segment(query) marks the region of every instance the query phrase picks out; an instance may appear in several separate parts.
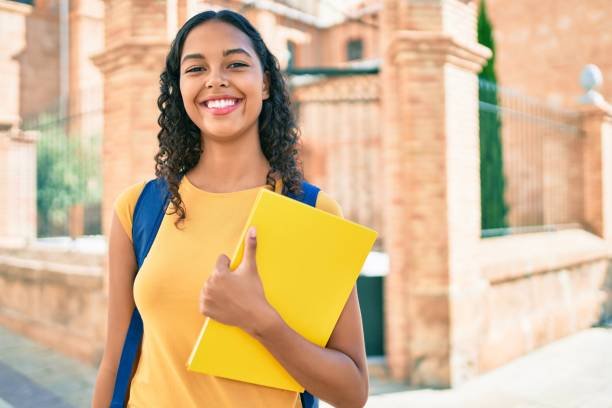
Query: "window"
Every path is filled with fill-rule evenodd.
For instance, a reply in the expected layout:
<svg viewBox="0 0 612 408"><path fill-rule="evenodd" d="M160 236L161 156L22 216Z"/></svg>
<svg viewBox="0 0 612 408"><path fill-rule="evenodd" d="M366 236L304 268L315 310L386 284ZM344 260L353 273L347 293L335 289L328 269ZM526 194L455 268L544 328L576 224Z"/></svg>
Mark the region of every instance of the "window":
<svg viewBox="0 0 612 408"><path fill-rule="evenodd" d="M295 64L296 46L294 42L288 40L287 45L287 49L289 54L287 66L288 68L292 68L296 65Z"/></svg>
<svg viewBox="0 0 612 408"><path fill-rule="evenodd" d="M349 41L347 45L347 60L350 61L359 60L363 58L363 41L360 39L355 39Z"/></svg>

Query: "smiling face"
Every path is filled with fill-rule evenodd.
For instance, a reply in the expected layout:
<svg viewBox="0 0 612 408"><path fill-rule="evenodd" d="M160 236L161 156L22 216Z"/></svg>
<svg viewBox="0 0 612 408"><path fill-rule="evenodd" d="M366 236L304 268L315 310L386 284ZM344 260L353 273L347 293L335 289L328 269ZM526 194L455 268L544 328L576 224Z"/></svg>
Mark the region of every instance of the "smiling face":
<svg viewBox="0 0 612 408"><path fill-rule="evenodd" d="M269 97L268 88L268 77L264 73L259 59L248 36L230 24L214 20L204 23L192 29L186 37L181 55L180 76L180 87L182 98L187 114L201 131L204 137L221 142L231 141L246 134L257 135L258 125L258 118L262 108L263 101Z"/></svg>

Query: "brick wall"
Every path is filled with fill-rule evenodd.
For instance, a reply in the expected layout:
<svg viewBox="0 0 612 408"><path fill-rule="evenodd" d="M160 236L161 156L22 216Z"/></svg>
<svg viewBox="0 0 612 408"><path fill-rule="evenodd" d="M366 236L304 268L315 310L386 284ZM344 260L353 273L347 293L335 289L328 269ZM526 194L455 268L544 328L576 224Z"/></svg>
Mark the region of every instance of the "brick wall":
<svg viewBox="0 0 612 408"><path fill-rule="evenodd" d="M316 61L320 61L321 57L321 49L320 45L323 33L315 27L304 23L300 21L282 16L277 16L278 25L283 27L284 34L284 47L287 47L287 42L290 41L296 45L294 59L294 66L299 67L308 67L316 65ZM285 51L278 50L282 53ZM281 64L282 67L286 66Z"/></svg>
<svg viewBox="0 0 612 408"><path fill-rule="evenodd" d="M609 249L603 240L582 230L570 230L556 233L544 233L488 239L481 242L479 256L483 275L487 283L485 303L479 314L484 323L479 345L478 370L484 372L510 361L548 343L586 328L599 321L605 299L612 293L605 285L608 273Z"/></svg>
<svg viewBox="0 0 612 408"><path fill-rule="evenodd" d="M612 147L608 141L612 131L612 112L606 113L600 109L592 106L583 106L581 125L584 135L582 142L583 188L583 220L585 228L612 243L612 216L610 204L612 200L609 187L612 180L612 169L609 164L612 157Z"/></svg>
<svg viewBox="0 0 612 408"><path fill-rule="evenodd" d="M582 68L590 62L600 66L605 79L612 77L612 55L607 51L612 45L612 34L607 26L612 19L612 4L607 0L569 1L547 0L539 1L535 4L528 0L508 2L503 0L487 0L488 12L493 24L497 55L496 67L500 84L559 105L575 107L582 92L578 80ZM377 10L364 19L378 25L377 29L352 22L346 22L324 30L323 40L301 47L299 51L306 56L298 62L304 66L338 64L346 53L343 46L346 39L357 35L366 38L365 45L366 58L380 58L380 50L377 33L380 29ZM436 7L436 2L413 3L407 2L398 6L397 12L406 15L406 27L416 30L426 27L459 35L471 29L477 16L464 10L445 9L442 14ZM603 81L602 94L608 99L612 99L612 81ZM322 54L313 54L313 48L322 48Z"/></svg>
<svg viewBox="0 0 612 408"><path fill-rule="evenodd" d="M106 315L106 298L103 289L102 265L104 260L104 254L82 253L40 246L7 246L4 242L0 242L0 294L0 324L57 350L93 365L99 362L104 344Z"/></svg>
<svg viewBox="0 0 612 408"><path fill-rule="evenodd" d="M20 54L18 58L21 65L21 82L19 92L19 105L22 119L47 109L57 107L60 90L59 41L59 8L57 0L36 1L31 15L27 17L25 30L26 46Z"/></svg>
<svg viewBox="0 0 612 408"><path fill-rule="evenodd" d="M494 31L497 56L496 66L499 82L503 85L521 90L528 94L565 106L576 106L578 97L583 93L578 81L581 70L588 63L596 64L601 68L604 78L612 78L612 55L609 51L612 47L612 32L609 28L612 17L612 3L608 0L591 0L587 1L575 0L543 0L535 2L528 0L509 1L497 0L486 0ZM608 80L603 83L603 94L608 100L612 99L612 81Z"/></svg>
<svg viewBox="0 0 612 408"><path fill-rule="evenodd" d="M0 197L4 198L0 202L0 237L18 242L26 242L35 238L37 230L36 195L36 132L24 132L15 128L9 131L0 131Z"/></svg>
<svg viewBox="0 0 612 408"><path fill-rule="evenodd" d="M101 117L94 123L81 123L78 116L84 112L101 112L103 100L102 85L102 75L100 71L91 60L92 56L101 52L104 47L104 6L102 0L80 0L71 2L70 18L70 66L69 72L70 113L73 118L71 122L73 132L88 133L101 129L102 124Z"/></svg>
<svg viewBox="0 0 612 408"><path fill-rule="evenodd" d="M312 65L327 67L332 66L346 66L348 61L347 57L348 41L361 39L363 46L363 60L373 59L378 57L378 15L374 13L361 18L366 23L361 23L353 21L348 21L323 30L320 42L312 44L309 46L321 48L321 56L319 61L304 62L305 66Z"/></svg>
<svg viewBox="0 0 612 408"><path fill-rule="evenodd" d="M28 15L32 12L31 6L24 5L2 0L0 3L0 19L3 23L0 26L0 38L11 38L11 41L3 41L0 45L0 77L4 79L0 84L0 92L3 96L0 100L0 130L6 130L13 126L18 126L20 118L20 95L22 78L21 77L22 64L20 61L19 54L26 44L26 31Z"/></svg>

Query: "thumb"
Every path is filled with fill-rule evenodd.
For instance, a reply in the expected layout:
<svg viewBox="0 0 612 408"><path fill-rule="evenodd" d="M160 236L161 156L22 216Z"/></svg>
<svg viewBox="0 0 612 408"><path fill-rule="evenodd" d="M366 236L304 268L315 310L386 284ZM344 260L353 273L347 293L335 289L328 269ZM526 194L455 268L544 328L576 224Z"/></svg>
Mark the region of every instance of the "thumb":
<svg viewBox="0 0 612 408"><path fill-rule="evenodd" d="M230 264L230 260L225 254L221 254L218 258L216 262L216 269L220 272L227 272L229 269Z"/></svg>
<svg viewBox="0 0 612 408"><path fill-rule="evenodd" d="M244 254L243 261L245 264L245 266L253 270L256 270L256 251L257 243L256 234L256 230L254 226L253 226L248 229L245 239L244 246Z"/></svg>

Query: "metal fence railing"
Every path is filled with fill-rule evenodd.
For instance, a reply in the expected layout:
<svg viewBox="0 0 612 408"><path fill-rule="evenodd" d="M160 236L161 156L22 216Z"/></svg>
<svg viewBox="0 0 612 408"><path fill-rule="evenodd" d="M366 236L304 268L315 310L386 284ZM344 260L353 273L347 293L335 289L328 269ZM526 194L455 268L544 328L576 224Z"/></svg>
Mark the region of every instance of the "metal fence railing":
<svg viewBox="0 0 612 408"><path fill-rule="evenodd" d="M582 210L582 148L578 114L555 107L485 81L480 81L479 89L480 101L481 179L482 237L514 233L553 230L580 226Z"/></svg>
<svg viewBox="0 0 612 408"><path fill-rule="evenodd" d="M338 201L346 218L371 227L381 233L374 247L375 251L368 256L370 266L363 269L357 284L364 329L366 354L370 357L384 355L384 317L383 296L384 276L389 268L384 266L387 259L385 254L378 252L382 250L384 237L382 216L383 200L380 178L382 165L381 134L379 126L380 108L379 83L377 75L346 70L318 69L319 76L292 88L292 97L304 143L303 157L305 174L308 180L321 187Z"/></svg>
<svg viewBox="0 0 612 408"><path fill-rule="evenodd" d="M379 127L380 104L377 76L367 74L326 77L308 84L294 88L292 95L304 144L304 169L307 177L337 199L342 208L346 218L382 231L382 202L381 183L377 182L382 166L381 135ZM382 235L374 248L382 248Z"/></svg>
<svg viewBox="0 0 612 408"><path fill-rule="evenodd" d="M63 115L57 110L50 110L25 119L22 126L26 130L38 131L37 153L37 236L42 237L97 235L101 233L101 213L100 209L102 188L101 169L101 139L103 115L102 110L94 110L69 116Z"/></svg>

